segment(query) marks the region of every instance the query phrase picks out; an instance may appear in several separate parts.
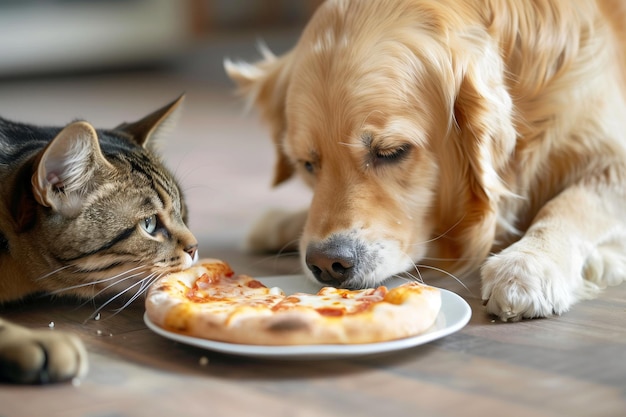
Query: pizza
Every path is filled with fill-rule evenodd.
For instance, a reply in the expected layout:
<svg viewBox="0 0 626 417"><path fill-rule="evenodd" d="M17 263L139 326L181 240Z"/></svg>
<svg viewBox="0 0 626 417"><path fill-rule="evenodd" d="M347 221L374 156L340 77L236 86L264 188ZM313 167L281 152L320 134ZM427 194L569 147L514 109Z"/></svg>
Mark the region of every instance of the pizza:
<svg viewBox="0 0 626 417"><path fill-rule="evenodd" d="M168 331L200 338L231 343L259 345L290 345L357 344L383 342L422 334L434 324L441 306L441 295L438 289L416 282L408 282L392 289L382 286L368 289L354 290L325 287L315 294L303 293L286 294L279 287L268 288L261 282L247 275L236 275L227 263L214 259L205 259L188 269L161 277L150 289L146 299L146 313L151 322Z"/></svg>

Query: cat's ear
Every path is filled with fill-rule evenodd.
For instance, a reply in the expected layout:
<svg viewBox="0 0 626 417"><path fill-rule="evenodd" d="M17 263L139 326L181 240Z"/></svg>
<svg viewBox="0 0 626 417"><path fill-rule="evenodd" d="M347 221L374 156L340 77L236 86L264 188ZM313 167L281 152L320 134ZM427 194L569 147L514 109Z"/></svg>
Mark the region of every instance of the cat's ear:
<svg viewBox="0 0 626 417"><path fill-rule="evenodd" d="M143 118L135 122L129 123L123 123L114 129L125 133L130 136L139 145L145 147L149 143L152 145L162 137L168 134L171 129L175 126L182 109L182 104L184 100L184 95L180 95L177 99Z"/></svg>
<svg viewBox="0 0 626 417"><path fill-rule="evenodd" d="M88 122L80 121L66 126L44 149L37 163L36 168L31 180L34 197L39 204L49 207L67 216L73 216L82 208L83 200L91 188L90 182L97 172L108 171L112 172L114 168L105 158L101 151L96 131Z"/></svg>

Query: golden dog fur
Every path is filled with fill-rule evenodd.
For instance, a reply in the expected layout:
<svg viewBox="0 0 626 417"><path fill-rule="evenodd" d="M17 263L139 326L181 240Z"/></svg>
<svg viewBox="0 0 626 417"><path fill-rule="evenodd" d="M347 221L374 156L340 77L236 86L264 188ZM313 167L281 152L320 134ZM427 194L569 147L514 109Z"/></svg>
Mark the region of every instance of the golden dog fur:
<svg viewBox="0 0 626 417"><path fill-rule="evenodd" d="M281 183L297 172L313 188L314 196L300 236L302 262L309 275L321 281L348 287L371 286L422 263L458 274L481 268L482 292L488 311L506 321L564 313L579 299L594 295L599 288L623 282L626 270L626 4L620 0L534 1L498 0L329 0L317 10L294 49L278 58L266 51L263 61L253 64L226 62L227 71L270 124L278 155L275 184ZM256 234L257 249L276 249L295 237L288 233L277 240L286 219L280 218L264 224Z"/></svg>

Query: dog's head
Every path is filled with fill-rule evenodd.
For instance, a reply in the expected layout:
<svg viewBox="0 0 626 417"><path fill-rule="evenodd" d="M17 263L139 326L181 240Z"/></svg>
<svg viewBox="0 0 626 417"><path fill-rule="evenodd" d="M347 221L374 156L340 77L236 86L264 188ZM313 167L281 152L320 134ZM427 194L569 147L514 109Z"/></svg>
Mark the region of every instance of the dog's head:
<svg viewBox="0 0 626 417"><path fill-rule="evenodd" d="M495 230L497 200L504 190L498 171L505 165L516 141L511 119L511 101L503 85L503 68L496 47L485 31L463 27L465 18L455 12L439 10L437 4L419 7L413 2L330 1L324 4L309 23L296 47L279 58L267 53L263 61L253 65L227 62L227 71L259 109L270 124L278 156L274 181L277 185L297 173L314 189L314 195L300 245L302 260L308 273L320 282L347 287L374 286L392 275L414 268L416 262L433 263L434 258L451 261L438 265L457 266L467 259L481 261L492 245Z"/></svg>

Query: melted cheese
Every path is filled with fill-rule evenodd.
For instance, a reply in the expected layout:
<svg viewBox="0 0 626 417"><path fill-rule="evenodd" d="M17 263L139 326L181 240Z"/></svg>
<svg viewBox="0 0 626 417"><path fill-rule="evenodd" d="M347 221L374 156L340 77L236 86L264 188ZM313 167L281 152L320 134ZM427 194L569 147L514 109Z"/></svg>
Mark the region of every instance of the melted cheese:
<svg viewBox="0 0 626 417"><path fill-rule="evenodd" d="M356 291L352 291L337 289L328 287L322 289L317 295L301 293L297 293L290 296L276 306L276 310L283 310L297 307L314 309L319 313L325 316L341 316L345 314L353 314L362 312L367 309L374 303L382 301L386 290L385 288L373 290L374 289Z"/></svg>

